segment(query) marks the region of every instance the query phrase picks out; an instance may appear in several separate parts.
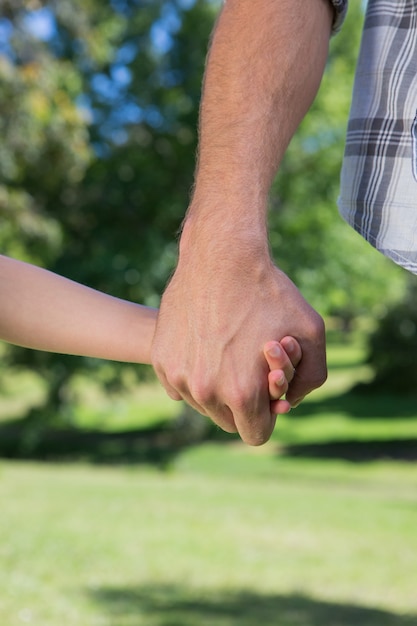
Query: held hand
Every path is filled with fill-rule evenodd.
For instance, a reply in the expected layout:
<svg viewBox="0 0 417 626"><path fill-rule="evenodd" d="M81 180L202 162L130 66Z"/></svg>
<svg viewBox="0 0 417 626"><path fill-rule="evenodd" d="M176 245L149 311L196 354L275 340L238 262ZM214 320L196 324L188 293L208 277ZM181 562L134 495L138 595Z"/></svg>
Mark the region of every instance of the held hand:
<svg viewBox="0 0 417 626"><path fill-rule="evenodd" d="M264 355L270 369L268 376L269 395L271 402L271 413L280 414L284 414L290 412L291 406L287 399L283 399L296 373L296 369L300 362L302 357L301 349L297 341L291 337L284 337L281 342L271 341L264 346Z"/></svg>
<svg viewBox="0 0 417 626"><path fill-rule="evenodd" d="M272 338L278 341L286 336L292 336L300 343L303 357L287 393L287 400L292 405L298 404L305 395L322 384L326 378L324 338L324 325L319 315L310 307L290 280L272 264L268 256L230 251L211 250L209 245L199 248L199 254L187 252L181 256L177 269L163 296L152 351L152 362L159 379L172 399L183 399L228 432L238 432L245 443L258 446L268 440L274 428L276 415L271 410L268 388L268 368L262 347Z"/></svg>

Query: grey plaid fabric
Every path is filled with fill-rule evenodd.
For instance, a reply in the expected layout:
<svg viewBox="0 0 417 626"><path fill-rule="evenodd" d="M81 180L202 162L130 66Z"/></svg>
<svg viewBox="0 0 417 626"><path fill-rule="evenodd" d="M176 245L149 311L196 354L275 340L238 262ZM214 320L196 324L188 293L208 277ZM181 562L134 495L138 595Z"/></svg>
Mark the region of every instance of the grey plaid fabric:
<svg viewBox="0 0 417 626"><path fill-rule="evenodd" d="M349 223L376 248L400 265L417 274L417 31L417 0L369 0L355 80L341 179L339 209L343 217Z"/></svg>

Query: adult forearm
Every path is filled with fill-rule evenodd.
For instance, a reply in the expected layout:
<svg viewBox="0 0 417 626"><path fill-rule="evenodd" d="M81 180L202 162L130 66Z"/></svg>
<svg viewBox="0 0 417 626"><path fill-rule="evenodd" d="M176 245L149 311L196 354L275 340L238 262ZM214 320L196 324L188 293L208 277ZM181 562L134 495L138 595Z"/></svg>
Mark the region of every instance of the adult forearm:
<svg viewBox="0 0 417 626"><path fill-rule="evenodd" d="M193 217L203 213L206 221L213 214L213 224L218 224L216 212L220 211L225 229L229 218L234 231L239 228L263 235L265 230L265 214L270 185L291 137L310 106L318 89L326 61L333 14L329 0L226 0L214 31L206 69L201 107L199 149L195 189L188 217Z"/></svg>
<svg viewBox="0 0 417 626"><path fill-rule="evenodd" d="M266 228L266 214L270 186L289 141L316 94L326 61L333 14L329 0L226 0L214 32L205 75L200 118L199 151L194 192L184 225L177 268L163 296L152 352L152 362L159 378L172 399L184 399L228 432L238 431L244 441L256 445L267 441L275 424L267 391L265 361L261 347L269 340L279 341L286 336L296 337L304 354L286 397L294 406L308 393L322 384L326 376L323 321L305 301L290 280L271 263Z"/></svg>

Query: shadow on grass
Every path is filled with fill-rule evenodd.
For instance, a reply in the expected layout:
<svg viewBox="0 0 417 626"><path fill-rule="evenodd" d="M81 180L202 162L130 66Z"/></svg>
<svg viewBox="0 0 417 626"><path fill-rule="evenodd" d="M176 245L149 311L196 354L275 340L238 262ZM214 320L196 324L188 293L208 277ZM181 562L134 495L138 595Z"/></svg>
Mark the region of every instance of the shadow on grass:
<svg viewBox="0 0 417 626"><path fill-rule="evenodd" d="M394 420L399 419L417 419L417 397L368 393L358 389L337 396L333 396L320 401L305 400L300 406L291 413L291 420L314 418L316 416L329 416L343 414L356 420L367 419ZM303 444L288 444L281 451L280 456L325 459L341 459L353 462L366 462L378 460L390 460L411 462L417 460L417 439L403 437L396 439L371 439L331 440L311 442Z"/></svg>
<svg viewBox="0 0 417 626"><path fill-rule="evenodd" d="M100 429L87 429L72 427L56 426L56 420L48 423L44 415L37 410L34 415L19 419L0 422L0 458L54 462L74 462L81 461L99 464L143 464L155 466L162 470L169 469L175 459L184 449L208 440L229 441L234 437L221 430L208 419L199 414L185 403L181 412L175 420L161 418L159 422L147 427L118 431L104 431Z"/></svg>
<svg viewBox="0 0 417 626"><path fill-rule="evenodd" d="M102 588L92 593L93 600L105 611L110 624L121 626L129 626L133 624L144 624L151 626L247 626L416 626L417 616L403 616L386 611L347 604L334 603L315 600L303 595L263 595L248 591L193 591L181 586L172 586L147 586L135 589Z"/></svg>
<svg viewBox="0 0 417 626"><path fill-rule="evenodd" d="M162 469L168 469L177 456L186 448L210 440L219 443L229 443L239 437L222 432L207 419L200 416L189 407L184 407L182 422L161 421L149 428L116 432L47 426L42 421L25 419L0 422L0 457L50 461L85 461L93 463L151 464ZM306 400L291 413L291 420L301 420L318 416L345 415L354 419L417 419L417 398L394 395L369 394L353 391L340 395L334 396L318 401ZM362 462L382 459L389 460L417 461L417 439L404 438L395 440L382 440L319 441L302 444L289 444L280 450L280 456L328 459L342 459L354 462Z"/></svg>
<svg viewBox="0 0 417 626"><path fill-rule="evenodd" d="M178 432L168 422L162 422L149 428L116 432L107 432L99 430L86 430L74 428L61 428L47 427L37 423L28 423L24 420L0 423L0 457L42 461L85 461L93 463L119 464L136 463L152 464L166 470L185 445Z"/></svg>
<svg viewBox="0 0 417 626"><path fill-rule="evenodd" d="M305 458L310 458L324 460L343 460L356 463L375 461L381 460L388 461L392 461L413 462L417 461L417 439L399 439L395 440L367 440L363 441L355 440L317 442L305 444L291 444L283 447L280 451L280 457Z"/></svg>
<svg viewBox="0 0 417 626"><path fill-rule="evenodd" d="M343 394L339 394L317 401L306 399L291 414L292 419L310 418L317 415L336 414L343 413L355 419L387 419L404 418L417 419L417 396L371 392L363 385Z"/></svg>

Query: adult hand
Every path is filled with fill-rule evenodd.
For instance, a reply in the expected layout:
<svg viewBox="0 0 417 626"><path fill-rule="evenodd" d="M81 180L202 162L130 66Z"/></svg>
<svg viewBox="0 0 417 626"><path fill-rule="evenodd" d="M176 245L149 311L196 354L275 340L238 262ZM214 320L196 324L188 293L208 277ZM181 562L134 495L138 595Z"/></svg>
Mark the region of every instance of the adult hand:
<svg viewBox="0 0 417 626"><path fill-rule="evenodd" d="M307 3L302 0L238 0L224 3L213 34L205 72L200 110L199 145L194 189L182 237L178 266L162 300L152 352L152 361L159 378L172 398L185 400L226 430L239 432L243 440L251 444L261 444L269 438L275 424L268 393L268 367L262 350L266 342L292 336L300 343L303 357L286 396L294 406L310 391L323 383L326 377L323 322L287 277L271 263L267 241L267 212L270 187L288 143L315 97L326 62L333 15L331 3L323 0Z"/></svg>
<svg viewBox="0 0 417 626"><path fill-rule="evenodd" d="M324 327L322 319L308 304L288 277L272 264L267 251L252 250L249 242L244 246L234 238L233 245L207 241L205 246L194 241L195 245L181 252L177 268L163 296L152 351L152 361L156 372L170 397L178 400L183 399L228 432L238 432L247 444L258 445L268 440L275 425L275 416L271 411L268 389L268 368L263 352L263 345L270 340L280 341L284 336L292 336L300 343L303 357L287 393L287 398L291 405L296 405L308 393L322 384L326 378Z"/></svg>

